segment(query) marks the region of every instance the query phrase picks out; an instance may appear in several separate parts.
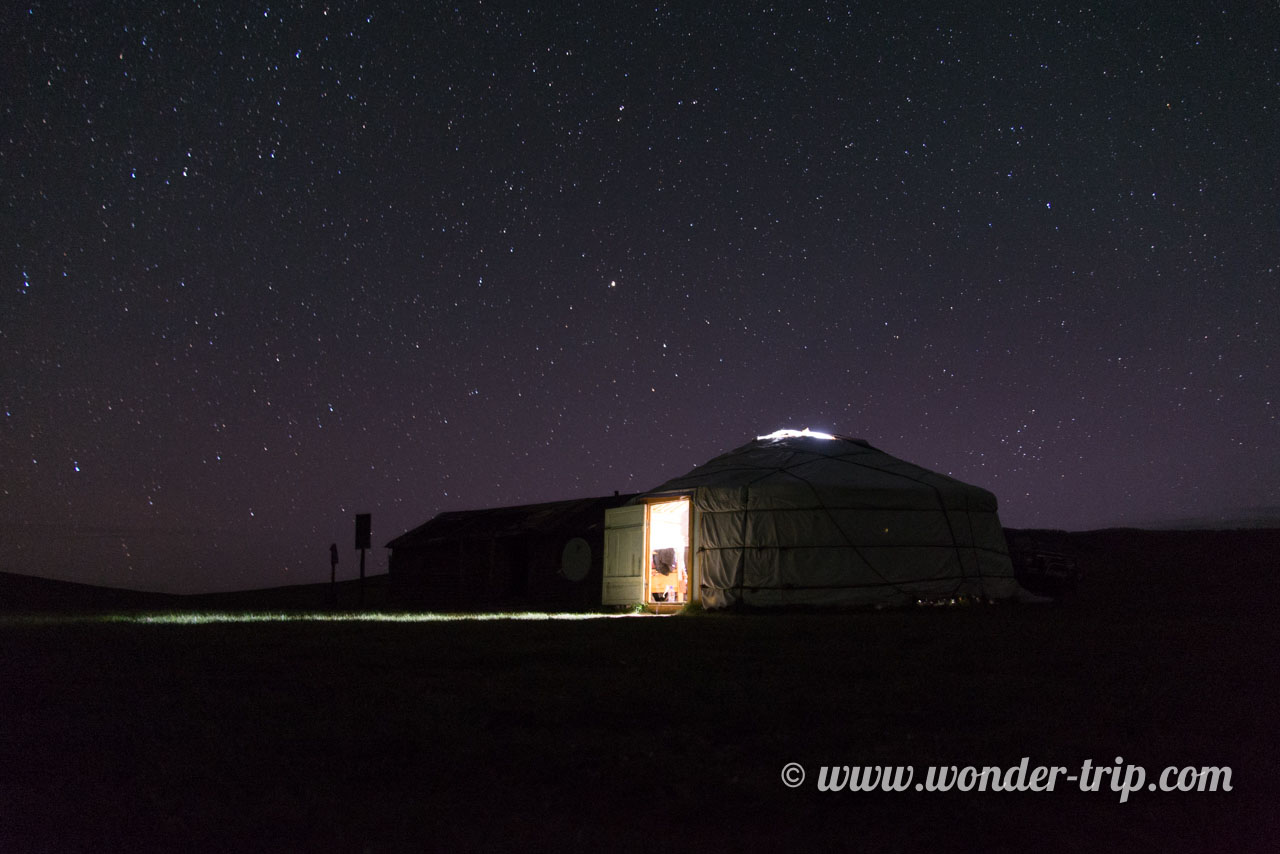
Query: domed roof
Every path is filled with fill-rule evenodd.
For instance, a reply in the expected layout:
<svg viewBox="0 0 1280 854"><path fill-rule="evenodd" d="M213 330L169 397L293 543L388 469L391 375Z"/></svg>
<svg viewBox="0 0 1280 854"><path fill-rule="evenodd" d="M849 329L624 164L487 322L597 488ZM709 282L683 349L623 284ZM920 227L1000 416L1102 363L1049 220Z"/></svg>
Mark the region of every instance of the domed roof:
<svg viewBox="0 0 1280 854"><path fill-rule="evenodd" d="M891 456L865 440L805 430L783 430L761 436L649 491L646 495L747 490L757 497L753 502L766 501L765 493L788 492L838 496L846 507L850 500L897 506L951 507L995 512L998 502L991 492Z"/></svg>

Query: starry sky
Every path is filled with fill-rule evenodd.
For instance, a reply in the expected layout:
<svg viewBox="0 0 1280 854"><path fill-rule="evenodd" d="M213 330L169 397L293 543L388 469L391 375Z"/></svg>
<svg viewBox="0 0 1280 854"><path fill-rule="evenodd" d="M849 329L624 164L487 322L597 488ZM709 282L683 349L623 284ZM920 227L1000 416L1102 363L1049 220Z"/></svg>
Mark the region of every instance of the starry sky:
<svg viewBox="0 0 1280 854"><path fill-rule="evenodd" d="M352 514L374 514L368 572L386 571L384 542L441 511L644 490L777 427L805 427L864 438L892 454L993 490L1005 525L1076 529L1239 514L1280 505L1280 167L1280 8L1273 4L971 3L943 12L903 3L136 3L8 5L0 56L0 569L144 589L195 592L328 580L328 543L341 546L340 578L356 574Z"/></svg>

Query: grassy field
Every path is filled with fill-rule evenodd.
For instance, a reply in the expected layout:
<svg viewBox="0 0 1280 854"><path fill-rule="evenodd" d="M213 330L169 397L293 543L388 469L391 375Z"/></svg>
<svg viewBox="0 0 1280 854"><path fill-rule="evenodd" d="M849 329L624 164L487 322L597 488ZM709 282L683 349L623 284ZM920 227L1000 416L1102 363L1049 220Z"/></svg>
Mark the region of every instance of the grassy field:
<svg viewBox="0 0 1280 854"><path fill-rule="evenodd" d="M0 620L0 850L639 850L871 850L1273 850L1279 829L1274 676L1277 641L1276 533L1180 536L1106 531L1075 540L1089 574L1079 596L1061 607L984 606L847 613L505 621L279 621L182 623L18 615ZM1153 776L1167 765L1231 766L1232 792L1135 792L1125 804L1110 788L1085 793L1068 783L1053 792L823 793L814 786L822 765L913 765L920 781L927 765L1013 765L1026 755L1034 765L1140 763ZM793 761L810 775L799 789L783 786L780 770Z"/></svg>

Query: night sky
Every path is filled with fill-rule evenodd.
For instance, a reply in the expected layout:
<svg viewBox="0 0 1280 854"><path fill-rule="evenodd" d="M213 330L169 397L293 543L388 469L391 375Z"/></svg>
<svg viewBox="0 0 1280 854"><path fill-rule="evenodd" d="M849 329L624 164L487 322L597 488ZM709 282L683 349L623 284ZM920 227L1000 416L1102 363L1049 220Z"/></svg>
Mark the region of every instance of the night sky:
<svg viewBox="0 0 1280 854"><path fill-rule="evenodd" d="M441 511L644 490L777 427L805 427L864 438L891 454L993 490L1005 525L1075 529L1245 515L1280 505L1280 12L1275 4L1108 4L975 3L960 11L917 11L918 4L511 4L175 3L11 6L4 12L0 88L0 569L177 593L329 580L328 543L341 546L340 578L356 574L352 514L374 514L369 572L385 571L384 542Z"/></svg>

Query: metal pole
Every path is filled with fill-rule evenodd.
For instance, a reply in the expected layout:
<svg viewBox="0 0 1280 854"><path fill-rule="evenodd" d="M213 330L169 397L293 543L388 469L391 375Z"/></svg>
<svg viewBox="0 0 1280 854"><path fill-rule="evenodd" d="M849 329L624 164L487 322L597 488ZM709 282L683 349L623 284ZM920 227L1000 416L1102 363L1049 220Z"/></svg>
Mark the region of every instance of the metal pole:
<svg viewBox="0 0 1280 854"><path fill-rule="evenodd" d="M338 562L338 548L336 543L332 543L330 547L331 573L331 580L330 587L328 591L328 602L330 609L336 607L336 566Z"/></svg>

